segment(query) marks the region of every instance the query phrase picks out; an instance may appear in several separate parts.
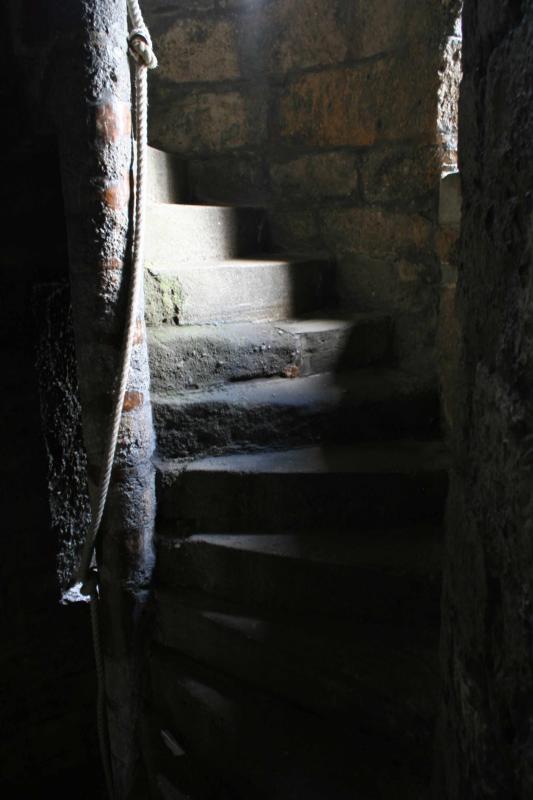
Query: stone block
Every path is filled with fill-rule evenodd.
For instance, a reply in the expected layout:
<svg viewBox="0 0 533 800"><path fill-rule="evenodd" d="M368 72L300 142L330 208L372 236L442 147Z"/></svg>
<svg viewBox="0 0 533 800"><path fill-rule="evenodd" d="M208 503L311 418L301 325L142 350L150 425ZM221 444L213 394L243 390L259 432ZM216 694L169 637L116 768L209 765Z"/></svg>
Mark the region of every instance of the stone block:
<svg viewBox="0 0 533 800"><path fill-rule="evenodd" d="M371 258L358 254L342 256L338 263L338 292L343 303L350 307L387 311L394 315L394 356L403 368L422 374L427 369L429 374L434 373L434 342L439 292L439 273L437 265L429 261L411 261L406 258Z"/></svg>
<svg viewBox="0 0 533 800"><path fill-rule="evenodd" d="M430 142L434 139L436 124L436 96L438 79L437 70L433 73L427 69L428 51L422 47L411 47L406 53L365 64L329 69L303 75L293 80L283 92L279 100L279 131L282 139L295 143L321 147L336 146L368 146L380 141L399 140L409 138Z"/></svg>
<svg viewBox="0 0 533 800"><path fill-rule="evenodd" d="M283 319L323 307L328 296L332 268L328 262L315 259L285 259L272 256L263 256L250 259L240 259L210 263L185 263L169 269L147 271L146 319L149 324L156 325L172 322L186 325L254 320Z"/></svg>
<svg viewBox="0 0 533 800"><path fill-rule="evenodd" d="M195 595L186 597L160 591L156 595L156 640L165 646L242 681L250 681L265 692L271 692L320 715L356 715L361 725L378 727L385 724L401 725L400 720L408 720L413 725L421 719L431 719L436 700L435 693L438 683L436 649L426 647L404 656L400 649L394 648L394 678L391 683L391 665L387 660L390 644L385 645L378 635L371 636L367 627L362 626L361 635L345 621L334 626L336 635L332 635L333 621L316 619L311 625L306 617L300 618L281 613L282 619L271 620L269 615L253 613L242 616L245 605L233 605ZM362 580L354 573L353 583L372 583L367 573ZM290 798L291 794L277 793L263 797ZM422 603L428 593L423 586L420 594ZM346 799L350 795L334 793L332 797ZM395 594L391 591L390 605L394 604ZM381 701L388 711L380 713ZM373 586L383 577L377 574ZM321 792L315 798L328 797Z"/></svg>
<svg viewBox="0 0 533 800"><path fill-rule="evenodd" d="M215 92L194 90L186 94L176 93L166 90L157 92L156 113L152 116L151 141L160 147L174 152L195 153L224 151L256 143L262 137L263 123L261 116L250 119L247 99L240 92L234 91Z"/></svg>
<svg viewBox="0 0 533 800"><path fill-rule="evenodd" d="M268 215L270 235L273 248L295 252L310 252L323 249L323 244L320 234L318 219L318 213L310 210L303 210L295 211L288 209L286 210L269 210Z"/></svg>
<svg viewBox="0 0 533 800"><path fill-rule="evenodd" d="M407 23L408 3L404 0L381 0L377 3L373 0L358 0L358 2L349 4L351 8L350 21L350 56L354 59L368 58L395 48L404 43L407 36Z"/></svg>
<svg viewBox="0 0 533 800"><path fill-rule="evenodd" d="M234 259L244 255L254 254L262 250L264 222L264 212L258 209L241 207L174 204L158 204L148 205L146 216L146 240L144 256L145 266L157 271L172 269L178 264L196 264Z"/></svg>
<svg viewBox="0 0 533 800"><path fill-rule="evenodd" d="M440 18L440 10L434 2L428 4L430 8L416 9L416 13L405 0L359 0L350 4L339 0L277 0L268 6L268 19L273 32L270 68L275 72L285 73L291 70L341 63L346 60L361 60L394 50L413 40L435 36L440 27L435 25L436 18Z"/></svg>
<svg viewBox="0 0 533 800"><path fill-rule="evenodd" d="M166 325L150 330L150 370L152 391L161 395L255 378L281 375L287 368L300 361L300 347L297 338L277 327L275 323L259 323L255 322L204 326L178 326Z"/></svg>
<svg viewBox="0 0 533 800"><path fill-rule="evenodd" d="M364 313L348 314L343 318L335 320L317 318L296 320L279 323L280 329L293 335L299 342L300 363L298 367L300 375L305 375L330 371L343 371L379 363L387 360L391 352L392 330L392 321L387 314Z"/></svg>
<svg viewBox="0 0 533 800"><path fill-rule="evenodd" d="M332 152L307 155L289 161L272 164L270 169L271 181L273 190L282 201L305 200L318 200L322 198L349 196L357 190L358 183L357 159L352 153Z"/></svg>
<svg viewBox="0 0 533 800"><path fill-rule="evenodd" d="M371 257L397 256L406 251L413 252L427 251L431 245L433 226L427 219L419 215L399 213L374 208L354 207L326 210L321 213L321 226L324 240L330 248L338 252L349 252L364 254Z"/></svg>
<svg viewBox="0 0 533 800"><path fill-rule="evenodd" d="M406 657L404 644L393 647L386 655L366 659L358 631L336 635L328 625L310 627L293 625L283 638L291 643L291 651L286 650L278 633L279 626L265 620L231 620L229 613L226 619L228 634L236 622L231 644L215 633L224 625L222 614L214 612L211 626L202 616L175 616L168 626L200 644L212 645L226 665L205 656L186 657L176 646L155 649L150 662L152 684L158 687L156 707L175 726L188 731L189 751L197 756L203 776L208 775L215 788L201 797L222 797L220 787L232 787L225 797L254 798L308 798L340 798L423 797L422 781L413 777L411 763L431 760L426 717L417 713L423 704L407 705L396 678L397 697L370 689L362 676L349 682L346 675L345 663L365 665L365 676L375 667L373 679L387 671L387 683L391 678L391 662L394 666L393 674L405 673L418 691L429 682L420 676L430 674L430 683L435 683L434 655L428 658L428 648ZM339 714L311 712L303 698L304 689L315 704L336 696L339 700ZM325 660L330 652L332 663L323 666L320 677L313 673L311 656L319 650ZM269 641L271 651L279 657L277 667L256 640L262 636ZM356 708L344 701L347 686L354 687L350 697L359 696ZM352 641L358 642L357 654L342 649L342 642ZM281 688L291 682L295 690L289 694ZM232 657L237 663L237 673L228 667ZM375 629L371 643L376 645L380 630ZM354 760L353 752L365 754L363 759ZM394 724L399 724L398 735L391 735ZM380 704L387 709L386 718L379 711ZM246 681L241 674L248 663Z"/></svg>
<svg viewBox="0 0 533 800"><path fill-rule="evenodd" d="M186 162L170 153L151 147L147 147L147 201L153 203L182 203L188 200L188 183Z"/></svg>
<svg viewBox="0 0 533 800"><path fill-rule="evenodd" d="M393 308L396 300L396 278L394 260L372 258L359 254L346 254L338 259L338 290L344 304L360 309L366 308L376 310Z"/></svg>
<svg viewBox="0 0 533 800"><path fill-rule="evenodd" d="M189 167L190 183L194 198L200 202L215 203L236 203L242 205L253 205L260 206L265 205L269 198L270 193L262 159L256 155L244 153L237 157L232 155L191 160Z"/></svg>
<svg viewBox="0 0 533 800"><path fill-rule="evenodd" d="M150 330L149 346L151 387L153 392L162 395L234 382L274 376L296 377L338 369L349 369L383 361L389 354L392 335L391 320L387 315L359 313L345 318L307 318L265 323L242 323L202 326L182 326L166 325Z"/></svg>
<svg viewBox="0 0 533 800"><path fill-rule="evenodd" d="M156 39L154 45L159 62L158 77L179 83L229 80L241 77L240 73L237 46L237 30L232 22L225 20L177 18L175 23Z"/></svg>
<svg viewBox="0 0 533 800"><path fill-rule="evenodd" d="M207 531L225 533L229 530L236 533L329 530L331 525L331 508L335 508L337 530L360 530L361 524L377 530L388 524L397 526L439 516L446 498L448 457L442 442L404 440L336 448L316 447L205 458L183 464L168 462L160 464L158 479L158 508L160 524L167 520L169 532L182 524L191 526L195 532Z"/></svg>
<svg viewBox="0 0 533 800"><path fill-rule="evenodd" d="M435 197L440 177L440 161L438 148L434 146L419 146L414 144L409 146L390 146L371 148L361 160L362 190L365 201L380 204L395 204L403 209L407 207L434 211Z"/></svg>
<svg viewBox="0 0 533 800"><path fill-rule="evenodd" d="M348 51L348 40L345 15L342 8L343 4L335 0L277 0L269 10L274 33L272 49L270 55L270 66L273 71L286 72L292 69L306 68L317 65L334 64L343 61Z"/></svg>
<svg viewBox="0 0 533 800"><path fill-rule="evenodd" d="M264 613L319 614L327 596L329 613L336 617L406 625L438 623L440 584L440 532L438 526L423 524L411 528L382 532L380 536L360 530L350 535L329 530L326 535L308 532L301 534L221 534L192 536L177 547L169 547L167 538L161 542L158 575L160 582L181 593L185 589L207 592L212 596Z"/></svg>
<svg viewBox="0 0 533 800"><path fill-rule="evenodd" d="M432 433L438 413L438 406L435 389L396 370L376 367L331 375L327 373L290 380L283 378L262 379L226 385L213 390L153 398L154 421L157 434L159 455L166 458L182 458L201 455L243 452L251 448L296 447L315 442L354 442Z"/></svg>

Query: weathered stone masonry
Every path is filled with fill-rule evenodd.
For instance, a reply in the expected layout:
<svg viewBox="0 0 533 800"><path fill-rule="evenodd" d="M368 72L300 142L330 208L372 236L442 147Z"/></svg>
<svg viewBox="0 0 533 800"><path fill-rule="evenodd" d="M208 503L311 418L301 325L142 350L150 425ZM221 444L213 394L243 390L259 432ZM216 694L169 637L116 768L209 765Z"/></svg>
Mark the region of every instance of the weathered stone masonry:
<svg viewBox="0 0 533 800"><path fill-rule="evenodd" d="M2 279L0 328L3 374L1 401L2 413L2 554L0 567L2 646L0 656L1 693L0 786L3 796L18 798L39 796L51 783L57 800L71 796L74 781L79 787L80 799L97 795L101 789L94 709L94 667L86 606L60 607L56 568L57 532L50 519L47 480L47 463L39 405L38 378L35 367L39 340L46 337L49 318L42 293L35 290L36 285L55 284L55 291L65 293L68 264L58 156L50 117L46 112L45 92L41 82L50 27L43 4L3 4L0 13L2 79L1 92L4 123L1 130L2 152L2 240L0 260ZM61 355L65 356L63 339L54 343ZM86 776L83 787L79 785L79 775ZM59 415L65 407L48 410Z"/></svg>
<svg viewBox="0 0 533 800"><path fill-rule="evenodd" d="M445 120L453 129L453 81L438 95L449 49L458 46L446 38L453 35L460 3L435 0L418 4L404 0L346 2L342 0L268 0L253 2L145 2L145 6L161 64L151 88L150 142L189 158L191 183L200 202L245 203L268 207L272 249L327 252L338 261L340 299L347 308L394 311L397 329L397 356L404 365L422 371L433 370L433 348L439 300L440 262L448 244L436 225L440 171L452 155Z"/></svg>
<svg viewBox="0 0 533 800"><path fill-rule="evenodd" d="M132 136L130 102L130 73L127 55L127 2L100 1L75 3L68 14L61 3L52 10L56 34L54 107L59 139L69 250L69 262L84 440L88 462L89 492L95 494L100 477L115 383L119 369L124 331L131 229ZM143 611L153 558L151 539L155 511L152 457L154 441L149 393L149 378L143 308L141 303L111 483L98 548L109 733L117 797L130 796L139 779L138 735L140 650L138 630Z"/></svg>
<svg viewBox="0 0 533 800"><path fill-rule="evenodd" d="M453 443L454 457L448 515L446 571L443 613L442 669L445 682L439 757L442 770L436 780L439 796L452 800L465 797L525 800L533 795L533 662L532 637L533 570L532 531L532 367L531 298L532 264L531 216L533 112L533 9L531 3L494 0L479 3L467 0L464 7L464 77L461 94L459 147L463 192L463 214L459 258L458 310L462 349Z"/></svg>

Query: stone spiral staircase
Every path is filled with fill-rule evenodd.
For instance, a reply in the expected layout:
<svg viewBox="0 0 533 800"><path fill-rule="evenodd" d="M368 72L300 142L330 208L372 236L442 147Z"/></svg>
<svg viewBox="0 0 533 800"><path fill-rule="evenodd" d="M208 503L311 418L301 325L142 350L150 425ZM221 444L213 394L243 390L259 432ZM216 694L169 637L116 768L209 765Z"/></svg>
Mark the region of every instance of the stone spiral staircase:
<svg viewBox="0 0 533 800"><path fill-rule="evenodd" d="M393 319L379 313L342 314L336 309L334 267L326 257L270 255L266 215L257 209L188 205L180 161L151 150L152 181L146 259L147 295L153 408L158 442L158 501L156 583L145 734L153 796L176 800L366 800L427 798L436 692L440 581L440 531L447 484L447 458L438 434L438 406L435 387L400 371L393 363Z"/></svg>

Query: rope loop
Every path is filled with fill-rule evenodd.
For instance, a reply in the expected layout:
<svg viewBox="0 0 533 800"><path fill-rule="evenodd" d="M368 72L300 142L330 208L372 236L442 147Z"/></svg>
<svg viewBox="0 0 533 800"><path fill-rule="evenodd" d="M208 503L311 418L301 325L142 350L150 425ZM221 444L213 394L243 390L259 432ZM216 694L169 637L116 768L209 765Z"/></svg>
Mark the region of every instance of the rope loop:
<svg viewBox="0 0 533 800"><path fill-rule="evenodd" d="M130 33L128 38L129 52L137 63L144 66L149 69L157 68L158 63L157 59L153 51L151 39L146 28L135 28Z"/></svg>

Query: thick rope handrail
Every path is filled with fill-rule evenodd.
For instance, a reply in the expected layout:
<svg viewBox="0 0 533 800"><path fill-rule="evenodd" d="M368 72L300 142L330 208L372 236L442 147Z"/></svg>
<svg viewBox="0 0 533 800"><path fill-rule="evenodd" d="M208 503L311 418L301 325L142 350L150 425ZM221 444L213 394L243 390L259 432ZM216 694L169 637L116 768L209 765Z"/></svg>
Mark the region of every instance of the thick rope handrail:
<svg viewBox="0 0 533 800"><path fill-rule="evenodd" d="M115 794L107 723L104 661L101 644L98 602L98 572L93 566L96 542L101 527L110 485L130 368L133 341L135 333L142 276L144 237L144 222L147 133L147 70L157 66L157 60L153 52L151 39L141 14L138 0L128 0L128 11L133 28L128 37L129 51L135 61L135 104L136 170L131 271L124 335L119 364L119 372L115 386L113 407L106 438L106 445L96 499L93 506L90 526L84 543L74 586L65 594L64 599L89 599L97 680L97 720L100 750L109 800L115 799Z"/></svg>

